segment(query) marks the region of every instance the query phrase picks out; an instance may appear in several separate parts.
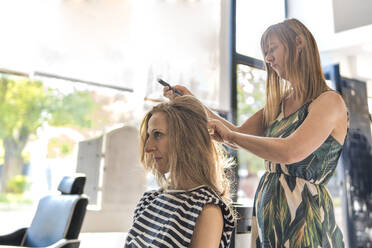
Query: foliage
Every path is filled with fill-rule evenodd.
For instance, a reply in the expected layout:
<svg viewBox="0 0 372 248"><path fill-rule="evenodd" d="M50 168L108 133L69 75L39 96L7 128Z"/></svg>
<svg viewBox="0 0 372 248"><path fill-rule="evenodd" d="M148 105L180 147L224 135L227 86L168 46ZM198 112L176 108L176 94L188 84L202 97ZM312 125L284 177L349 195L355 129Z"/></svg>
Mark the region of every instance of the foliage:
<svg viewBox="0 0 372 248"><path fill-rule="evenodd" d="M95 104L89 92L78 91L78 92L71 93L63 97L52 106L52 115L49 124L53 126L61 126L68 125L77 127L90 128L92 125L91 113L95 110Z"/></svg>
<svg viewBox="0 0 372 248"><path fill-rule="evenodd" d="M44 121L46 121L48 116L44 113L49 111L49 107L54 101L53 96L50 91L44 89L42 82L38 81L22 80L16 81L5 78L1 78L1 82L0 86L1 90L0 95L0 138L9 137L20 137L27 134L36 132L36 129L41 126Z"/></svg>
<svg viewBox="0 0 372 248"><path fill-rule="evenodd" d="M22 192L22 194L8 193L0 193L0 202L8 203L21 204L21 203L26 204L31 204L33 203L33 199L24 195Z"/></svg>
<svg viewBox="0 0 372 248"><path fill-rule="evenodd" d="M15 137L23 134L31 134L36 133L36 130L46 122L53 126L65 126L67 125L77 127L90 127L92 124L90 120L91 115L95 109L95 104L89 92L78 91L65 95L56 90L46 88L41 81L36 81L24 79L13 80L2 76L0 87L0 138L12 136Z"/></svg>
<svg viewBox="0 0 372 248"><path fill-rule="evenodd" d="M57 90L44 87L41 81L0 76L0 140L2 140L4 152L4 165L2 169L1 190L6 188L5 182L10 178L21 173L21 167L24 161L24 149L31 135L35 135L38 129L46 124L57 126L90 127L92 124L90 120L92 114L95 109L95 104L89 92L76 91L72 93L65 95Z"/></svg>
<svg viewBox="0 0 372 248"><path fill-rule="evenodd" d="M29 182L26 176L22 175L18 175L8 180L7 185L7 192L19 194L23 194L31 185L31 182Z"/></svg>
<svg viewBox="0 0 372 248"><path fill-rule="evenodd" d="M238 99L238 123L241 124L245 121L264 106L265 96L265 80L264 78L265 72L248 66L239 65L238 70L237 101ZM250 172L257 173L257 171L263 169L263 160L260 158L246 151L240 149L238 152L239 156L239 164L245 164Z"/></svg>
<svg viewBox="0 0 372 248"><path fill-rule="evenodd" d="M50 158L65 157L69 155L72 152L74 144L74 141L70 139L70 138L66 136L61 136L63 137L58 137L50 139L48 145L48 150L47 157Z"/></svg>
<svg viewBox="0 0 372 248"><path fill-rule="evenodd" d="M4 164L4 150L3 145L4 144L0 143L0 166Z"/></svg>

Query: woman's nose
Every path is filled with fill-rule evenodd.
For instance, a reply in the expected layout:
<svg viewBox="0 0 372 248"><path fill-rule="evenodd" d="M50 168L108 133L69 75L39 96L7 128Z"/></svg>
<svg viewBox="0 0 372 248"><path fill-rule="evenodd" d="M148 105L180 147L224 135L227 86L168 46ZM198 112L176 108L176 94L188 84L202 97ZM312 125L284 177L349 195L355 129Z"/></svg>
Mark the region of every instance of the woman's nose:
<svg viewBox="0 0 372 248"><path fill-rule="evenodd" d="M271 65L272 60L273 62L273 57L269 54L265 56L265 62Z"/></svg>
<svg viewBox="0 0 372 248"><path fill-rule="evenodd" d="M153 144L149 138L146 142L145 147L145 152L150 153L156 150L155 146Z"/></svg>

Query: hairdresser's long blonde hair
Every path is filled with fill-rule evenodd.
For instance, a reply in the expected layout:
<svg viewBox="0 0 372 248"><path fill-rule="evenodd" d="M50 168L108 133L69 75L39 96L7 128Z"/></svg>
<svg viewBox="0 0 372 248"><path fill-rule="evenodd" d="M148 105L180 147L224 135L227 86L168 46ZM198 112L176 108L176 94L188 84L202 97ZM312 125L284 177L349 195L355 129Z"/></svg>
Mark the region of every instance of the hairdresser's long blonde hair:
<svg viewBox="0 0 372 248"><path fill-rule="evenodd" d="M191 96L182 96L168 102L160 104L154 107L145 115L140 126L140 148L141 162L146 169L152 171L156 178L158 183L162 188L185 189L184 181L190 181L197 185L207 185L222 197L225 201L229 201L229 196L230 186L224 170L231 165L231 160L227 159L226 155L223 151L222 147L216 144L211 138L207 128L208 121L206 112L202 104L195 98ZM148 137L147 133L148 123L152 115L160 111L166 115L168 126L169 148L169 173L168 181L157 169L156 164L151 155L145 152L145 145Z"/></svg>
<svg viewBox="0 0 372 248"><path fill-rule="evenodd" d="M280 23L271 26L263 33L261 40L261 50L265 56L265 50L268 45L269 38L274 34L284 46L285 50L285 69L287 81L279 78L275 71L265 62L267 72L266 89L266 103L264 109L264 126L267 127L274 121L279 113L282 100L290 94L294 90L298 93L300 98L303 103L315 98L325 91L330 90L326 83L322 70L318 48L315 39L308 29L299 21L295 19L288 19ZM297 37L301 40L303 46L297 57L296 41ZM291 89L289 82L294 83Z"/></svg>

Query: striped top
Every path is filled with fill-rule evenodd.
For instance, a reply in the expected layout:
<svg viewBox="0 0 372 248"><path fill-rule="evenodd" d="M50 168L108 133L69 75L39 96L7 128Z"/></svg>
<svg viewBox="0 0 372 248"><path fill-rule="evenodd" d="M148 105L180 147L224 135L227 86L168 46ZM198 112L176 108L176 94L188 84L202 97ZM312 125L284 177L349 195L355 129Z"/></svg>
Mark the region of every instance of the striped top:
<svg viewBox="0 0 372 248"><path fill-rule="evenodd" d="M202 210L206 204L214 204L220 206L224 221L223 232L221 238L220 247L228 247L230 242L231 235L234 227L234 219L231 211L220 197L212 190L206 186L200 186L187 191L183 190L149 191L145 193L139 202L135 210L133 226L129 231L126 241L125 247L189 247L190 245L196 221Z"/></svg>

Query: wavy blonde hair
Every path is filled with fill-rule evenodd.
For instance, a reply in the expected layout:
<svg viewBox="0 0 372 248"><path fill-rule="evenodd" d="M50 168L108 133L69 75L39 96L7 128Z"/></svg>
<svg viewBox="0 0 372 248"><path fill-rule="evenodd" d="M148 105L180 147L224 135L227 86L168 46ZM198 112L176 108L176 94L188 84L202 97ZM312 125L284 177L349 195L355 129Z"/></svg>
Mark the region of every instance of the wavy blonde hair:
<svg viewBox="0 0 372 248"><path fill-rule="evenodd" d="M313 36L306 26L296 19L287 19L280 23L275 24L269 27L263 34L261 38L261 48L265 57L265 49L267 48L269 40L271 36L276 36L284 46L285 50L285 70L287 80L281 79L271 67L265 62L267 72L266 89L266 103L264 109L264 126L267 127L275 120L280 111L280 104L285 97L295 90L303 103L315 98L324 92L330 89L327 85L322 71L320 57L317 45ZM300 52L297 54L297 39L301 40L303 46ZM289 82L296 83L291 85Z"/></svg>
<svg viewBox="0 0 372 248"><path fill-rule="evenodd" d="M144 117L140 126L140 151L141 161L144 167L155 175L158 183L163 189L171 188L176 189L186 189L185 182L192 182L197 185L205 185L211 188L217 193L226 201L230 201L229 193L230 189L229 181L227 178L225 169L232 165L232 160L227 158L226 153L222 146L212 140L208 131L207 126L208 121L206 111L200 101L191 96L182 96L168 102L162 103L152 108ZM147 133L148 123L153 114L158 112L162 112L166 115L168 126L169 148L169 177L167 178L157 170L156 164L151 154L145 152L145 145L148 137Z"/></svg>

